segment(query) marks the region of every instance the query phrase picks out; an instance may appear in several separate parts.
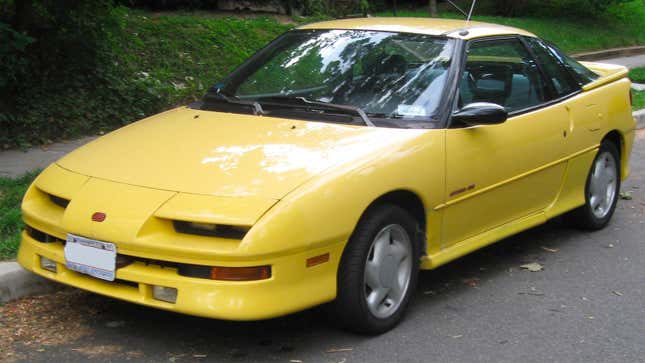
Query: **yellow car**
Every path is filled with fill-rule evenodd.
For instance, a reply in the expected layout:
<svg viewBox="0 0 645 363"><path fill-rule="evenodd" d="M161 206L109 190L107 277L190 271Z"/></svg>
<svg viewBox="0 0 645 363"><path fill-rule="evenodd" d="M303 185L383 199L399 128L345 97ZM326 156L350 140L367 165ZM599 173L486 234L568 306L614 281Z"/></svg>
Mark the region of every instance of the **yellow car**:
<svg viewBox="0 0 645 363"><path fill-rule="evenodd" d="M523 30L478 22L404 18L366 18L338 20L307 25L286 33L255 54L195 104L177 108L121 128L69 154L43 171L26 193L22 207L25 225L18 260L23 267L46 278L104 295L160 309L218 319L247 320L271 318L327 303L346 328L365 333L383 333L400 322L414 290L419 269L432 269L503 238L563 214L579 226L591 229L604 228L614 212L621 181L629 175L628 162L634 137L635 121L631 114L630 85L625 67L573 61L552 45Z"/></svg>

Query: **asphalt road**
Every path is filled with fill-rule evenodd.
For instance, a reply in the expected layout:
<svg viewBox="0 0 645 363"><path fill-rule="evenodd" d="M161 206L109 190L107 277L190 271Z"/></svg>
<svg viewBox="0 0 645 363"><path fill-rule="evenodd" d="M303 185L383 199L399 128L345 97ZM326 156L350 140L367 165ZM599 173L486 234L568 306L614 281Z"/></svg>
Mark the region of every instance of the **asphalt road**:
<svg viewBox="0 0 645 363"><path fill-rule="evenodd" d="M591 233L571 229L558 220L507 239L434 271L422 272L419 286L406 318L395 330L377 337L358 336L337 329L319 308L286 317L263 322L239 323L195 318L146 308L75 290L63 290L56 294L20 300L0 307L0 358L9 361L32 362L110 362L133 361L160 362L514 362L645 362L645 131L641 131L631 162L633 173L622 189L632 192L632 200L620 200L612 223L602 231ZM541 272L528 272L519 265L536 261L544 267Z"/></svg>

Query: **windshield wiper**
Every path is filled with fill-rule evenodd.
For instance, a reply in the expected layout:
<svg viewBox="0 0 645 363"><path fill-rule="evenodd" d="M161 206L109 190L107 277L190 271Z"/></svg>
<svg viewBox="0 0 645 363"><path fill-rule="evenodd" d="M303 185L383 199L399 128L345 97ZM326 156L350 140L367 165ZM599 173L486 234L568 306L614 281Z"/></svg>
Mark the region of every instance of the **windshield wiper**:
<svg viewBox="0 0 645 363"><path fill-rule="evenodd" d="M370 117L379 118L396 119L400 119L404 118L404 116L400 114L396 113L389 113L391 114L384 113L380 113L370 112L366 114Z"/></svg>
<svg viewBox="0 0 645 363"><path fill-rule="evenodd" d="M354 115L358 115L367 126L373 127L375 126L364 111L358 107L346 105L342 105L324 102L310 100L304 97L276 96L269 96L258 98L258 102L272 102L280 104L285 104L296 107L309 109L320 110L339 111L346 114Z"/></svg>
<svg viewBox="0 0 645 363"><path fill-rule="evenodd" d="M252 110L254 115L264 115L265 113L261 106L259 102L255 101L250 101L242 100L235 96L225 94L219 89L215 89L217 90L207 92L203 99L204 103L213 102L221 102L223 101L230 104L235 104L239 105L250 106Z"/></svg>

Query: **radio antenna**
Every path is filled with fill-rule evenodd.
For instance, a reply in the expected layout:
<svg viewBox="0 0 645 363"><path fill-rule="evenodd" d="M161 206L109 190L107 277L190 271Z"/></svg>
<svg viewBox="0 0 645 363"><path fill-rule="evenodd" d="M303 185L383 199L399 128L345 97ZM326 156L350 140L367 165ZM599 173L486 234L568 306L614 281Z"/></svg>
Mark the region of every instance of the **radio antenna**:
<svg viewBox="0 0 645 363"><path fill-rule="evenodd" d="M470 10L468 14L467 19L466 21L469 22L471 18L476 2L476 0L473 0Z"/></svg>

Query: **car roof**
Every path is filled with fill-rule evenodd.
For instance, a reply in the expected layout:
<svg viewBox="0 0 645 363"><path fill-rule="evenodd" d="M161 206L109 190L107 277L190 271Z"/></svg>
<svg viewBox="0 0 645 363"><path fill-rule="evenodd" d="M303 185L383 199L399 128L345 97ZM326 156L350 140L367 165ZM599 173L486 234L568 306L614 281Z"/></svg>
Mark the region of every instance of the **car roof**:
<svg viewBox="0 0 645 363"><path fill-rule="evenodd" d="M480 22L450 19L422 18L400 17L367 17L363 18L354 18L326 21L308 24L300 27L297 29L341 29L364 30L398 32L424 34L436 36L445 36L455 38L470 39L488 36L517 34L536 37L535 35L522 29L496 24Z"/></svg>

